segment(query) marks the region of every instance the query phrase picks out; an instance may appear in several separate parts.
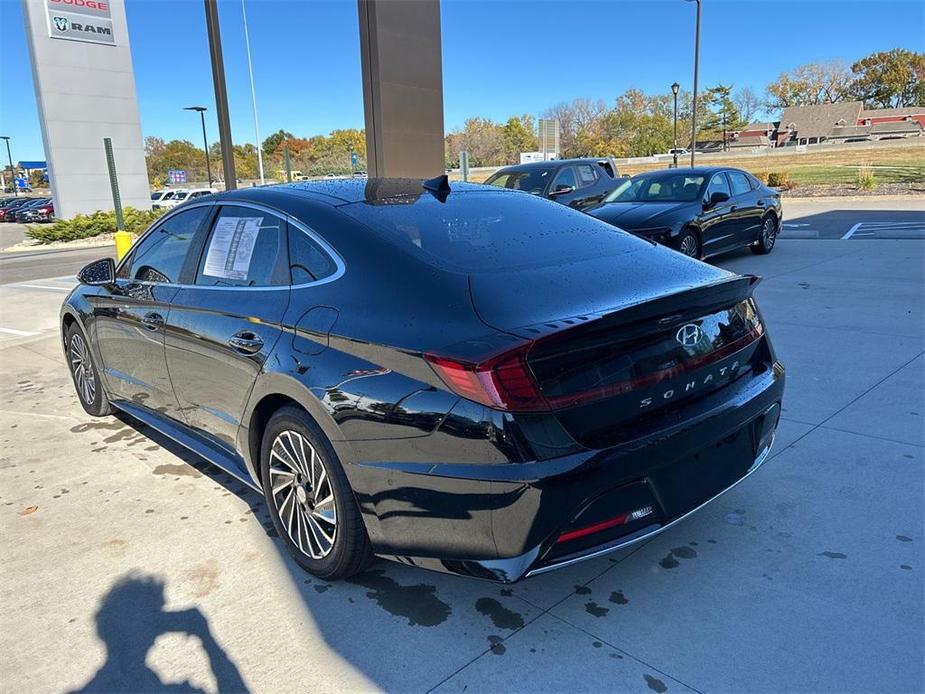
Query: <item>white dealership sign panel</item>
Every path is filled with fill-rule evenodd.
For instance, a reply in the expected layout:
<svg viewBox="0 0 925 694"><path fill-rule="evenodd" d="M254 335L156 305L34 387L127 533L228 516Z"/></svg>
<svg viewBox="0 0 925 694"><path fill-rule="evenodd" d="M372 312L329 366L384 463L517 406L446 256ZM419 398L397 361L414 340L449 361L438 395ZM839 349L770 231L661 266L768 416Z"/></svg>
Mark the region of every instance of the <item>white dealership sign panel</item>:
<svg viewBox="0 0 925 694"><path fill-rule="evenodd" d="M125 13L124 0L22 0L40 123L57 216L64 218L113 208L103 141L104 137L111 137L123 206L150 209L150 196Z"/></svg>

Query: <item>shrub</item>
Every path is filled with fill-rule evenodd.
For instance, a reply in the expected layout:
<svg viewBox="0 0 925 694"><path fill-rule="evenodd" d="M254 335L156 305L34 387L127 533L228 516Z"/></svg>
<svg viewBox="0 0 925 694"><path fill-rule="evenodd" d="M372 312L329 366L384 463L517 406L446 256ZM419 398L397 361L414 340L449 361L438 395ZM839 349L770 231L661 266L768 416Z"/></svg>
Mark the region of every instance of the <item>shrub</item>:
<svg viewBox="0 0 925 694"><path fill-rule="evenodd" d="M98 211L88 215L78 215L68 220L59 220L48 226L30 226L25 234L43 245L58 241L70 241L89 238L117 231L114 211ZM125 230L136 235L144 231L152 223L167 210L158 210L144 211L129 207L123 210Z"/></svg>
<svg viewBox="0 0 925 694"><path fill-rule="evenodd" d="M857 178L857 186L860 190L869 191L876 189L877 183L874 174L873 167L868 164L858 167Z"/></svg>
<svg viewBox="0 0 925 694"><path fill-rule="evenodd" d="M771 172L767 174L768 181L768 185L772 187L786 187L790 181L789 172L785 171L781 171L777 172Z"/></svg>
<svg viewBox="0 0 925 694"><path fill-rule="evenodd" d="M769 174L766 172L754 173L754 176L764 185L768 185L769 181Z"/></svg>

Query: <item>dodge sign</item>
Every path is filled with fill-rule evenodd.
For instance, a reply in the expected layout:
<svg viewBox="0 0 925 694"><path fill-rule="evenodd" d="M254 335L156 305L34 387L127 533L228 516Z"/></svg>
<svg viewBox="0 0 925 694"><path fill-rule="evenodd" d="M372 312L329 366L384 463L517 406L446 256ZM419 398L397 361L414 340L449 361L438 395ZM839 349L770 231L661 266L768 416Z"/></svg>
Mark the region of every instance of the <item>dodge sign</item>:
<svg viewBox="0 0 925 694"><path fill-rule="evenodd" d="M110 6L108 0L46 0L48 18L49 34L52 38L115 45Z"/></svg>

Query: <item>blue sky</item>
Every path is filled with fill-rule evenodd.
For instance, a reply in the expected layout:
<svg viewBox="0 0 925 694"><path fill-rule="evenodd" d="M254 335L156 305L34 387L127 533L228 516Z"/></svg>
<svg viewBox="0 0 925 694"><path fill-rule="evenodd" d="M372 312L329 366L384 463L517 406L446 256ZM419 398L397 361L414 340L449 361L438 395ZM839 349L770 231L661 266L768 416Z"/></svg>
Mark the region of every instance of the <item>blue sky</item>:
<svg viewBox="0 0 925 694"><path fill-rule="evenodd" d="M473 114L500 120L519 113L537 114L555 103L578 97L601 98L608 102L629 87L665 92L674 80L691 87L694 4L680 0L504 1L442 0L445 127L449 131ZM751 86L759 93L782 70L815 60L843 59L846 63L874 51L902 47L921 51L925 45L925 4L918 0L819 0L704 0L700 85L707 86L720 82ZM281 127L303 137L326 132L339 127L363 127L356 0L246 0L262 138ZM181 109L198 103L208 107L210 139L218 138L202 0L126 0L143 134L200 141L201 134L196 116ZM19 0L0 0L0 133L13 137L14 159L44 159ZM254 140L240 0L219 1L233 135L236 142Z"/></svg>

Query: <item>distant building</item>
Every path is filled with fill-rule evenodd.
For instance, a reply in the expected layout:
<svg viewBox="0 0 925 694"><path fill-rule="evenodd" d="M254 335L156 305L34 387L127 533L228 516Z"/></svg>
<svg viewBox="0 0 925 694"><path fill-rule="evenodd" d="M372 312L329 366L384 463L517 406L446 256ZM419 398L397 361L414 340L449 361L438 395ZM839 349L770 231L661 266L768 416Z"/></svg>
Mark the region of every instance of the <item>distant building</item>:
<svg viewBox="0 0 925 694"><path fill-rule="evenodd" d="M773 139L776 147L830 142L836 143L883 140L922 136L925 131L925 107L921 106L883 109L865 109L863 103L857 101L784 108Z"/></svg>

